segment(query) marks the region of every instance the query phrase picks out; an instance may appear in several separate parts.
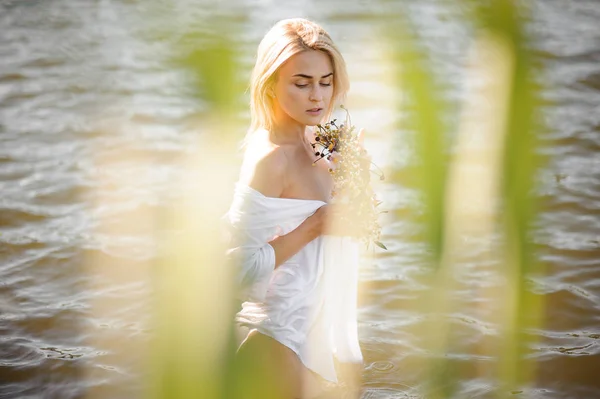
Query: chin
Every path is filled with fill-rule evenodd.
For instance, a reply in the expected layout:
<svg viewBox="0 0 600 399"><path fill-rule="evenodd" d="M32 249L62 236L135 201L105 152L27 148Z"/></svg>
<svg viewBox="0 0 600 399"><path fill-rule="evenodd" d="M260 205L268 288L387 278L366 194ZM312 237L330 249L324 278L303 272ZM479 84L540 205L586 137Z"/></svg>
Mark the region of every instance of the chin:
<svg viewBox="0 0 600 399"><path fill-rule="evenodd" d="M325 119L324 115L312 116L312 117L305 114L301 114L303 115L292 116L290 115L291 119L295 120L298 123L308 126L315 126L319 124L323 124L325 123Z"/></svg>
<svg viewBox="0 0 600 399"><path fill-rule="evenodd" d="M326 119L320 116L319 117L307 118L306 122L304 123L308 126L315 126L319 124L324 124Z"/></svg>

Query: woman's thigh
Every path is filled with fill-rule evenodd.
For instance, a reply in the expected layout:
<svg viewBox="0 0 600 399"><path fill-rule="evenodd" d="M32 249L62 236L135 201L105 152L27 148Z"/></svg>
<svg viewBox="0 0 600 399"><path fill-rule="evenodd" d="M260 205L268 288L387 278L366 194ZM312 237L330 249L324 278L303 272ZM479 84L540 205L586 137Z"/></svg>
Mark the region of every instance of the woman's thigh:
<svg viewBox="0 0 600 399"><path fill-rule="evenodd" d="M292 350L270 337L253 330L249 334L238 350L236 357L236 367L239 395L239 399L293 399L313 396L318 393L318 386L315 385L317 380L312 374L301 362Z"/></svg>

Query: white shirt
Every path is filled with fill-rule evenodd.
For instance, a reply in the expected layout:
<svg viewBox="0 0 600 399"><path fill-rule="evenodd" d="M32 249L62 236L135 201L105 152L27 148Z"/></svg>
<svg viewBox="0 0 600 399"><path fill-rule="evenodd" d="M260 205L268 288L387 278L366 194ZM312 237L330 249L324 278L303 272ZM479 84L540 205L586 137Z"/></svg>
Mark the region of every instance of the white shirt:
<svg viewBox="0 0 600 399"><path fill-rule="evenodd" d="M246 185L237 182L231 207L223 219L232 233L232 244L228 254L236 258L240 298L243 302L242 309L236 316L236 322L273 338L294 351L305 366L329 381L338 382L333 357L342 362L362 363L363 359L357 336L356 310L359 256L359 243L351 237L321 236L310 242L292 257L275 269L275 251L268 242L295 229L308 217L326 203L322 201L268 197Z"/></svg>

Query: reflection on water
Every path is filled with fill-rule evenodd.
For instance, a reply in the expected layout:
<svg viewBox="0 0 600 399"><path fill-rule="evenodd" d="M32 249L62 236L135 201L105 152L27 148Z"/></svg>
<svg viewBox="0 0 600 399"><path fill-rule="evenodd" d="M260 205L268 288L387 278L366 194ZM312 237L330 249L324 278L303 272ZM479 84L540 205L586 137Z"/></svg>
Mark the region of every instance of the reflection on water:
<svg viewBox="0 0 600 399"><path fill-rule="evenodd" d="M181 193L173 188L175 179L184 173L178 159L194 150L190 145L196 133L190 127L203 103L192 94L183 72L162 63L171 50L161 30L190 26L205 17L204 7L186 8L183 1L163 11L169 20L159 24L153 16L157 9L139 2L0 1L0 183L2 194L0 205L0 397L139 397L150 335L151 287L149 273L159 245L160 221L146 215L160 215ZM547 309L541 329L529 333L538 339L529 351L540 367L535 385L523 388L522 394L540 398L599 397L596 367L600 362L600 181L599 176L600 32L597 28L600 6L596 1L563 2L554 0L535 2L528 28L537 36L536 51L547 69L544 116L550 129L543 137L543 150L553 160L539 176L538 194L544 205L535 239L549 275L530 277L528 289L546 299ZM458 101L464 98L465 59L470 25L460 18L460 8L439 0L406 4L404 8L383 0L372 2L329 2L325 5L289 1L276 8L260 2L240 2L233 12L244 33L239 39L244 52L241 56L248 74L257 42L275 19L303 15L324 23L347 57L353 86L348 104L355 124L370 127L367 145L381 165L405 171L413 155L409 137L389 154L383 134L393 132L396 95L375 21L379 16L408 11L433 55L433 65L446 84L449 98ZM388 207L407 217L388 220L383 233L390 249L365 262L361 276L359 335L365 358L364 382L368 398L418 397L423 381L423 359L428 356L417 333L439 316L420 313L418 300L427 287L424 283L426 246L416 238L418 227L409 213L419 201L418 194L404 187L385 183L378 187ZM495 307L478 292L503 288L491 264L468 262L480 254L465 254L454 297L462 312L440 315L448 319L458 344L446 353L457 377L460 397L492 397L495 381L491 378L495 360L482 349L496 344L499 327L488 320ZM477 249L477 237L463 237Z"/></svg>

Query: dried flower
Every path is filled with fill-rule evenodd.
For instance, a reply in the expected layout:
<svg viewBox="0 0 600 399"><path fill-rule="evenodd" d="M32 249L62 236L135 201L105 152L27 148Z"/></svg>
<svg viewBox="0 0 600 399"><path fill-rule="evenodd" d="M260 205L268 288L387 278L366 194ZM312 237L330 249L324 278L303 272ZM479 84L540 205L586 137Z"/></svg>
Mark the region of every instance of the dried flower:
<svg viewBox="0 0 600 399"><path fill-rule="evenodd" d="M314 149L317 145L322 148L314 153L319 157L312 165L326 157L335 165L329 171L333 178L334 186L332 193L333 202L344 207L340 222L356 231L365 244L372 242L382 248L387 249L380 241L381 227L378 222L379 212L377 208L381 203L377 198L370 183L370 166L375 164L370 161L365 150L360 143L358 135L351 123L348 110L342 106L347 114L346 123L338 126L335 119L323 125L318 125L315 134L315 143L310 143ZM385 178L379 169L379 177L381 181ZM336 152L340 156L333 156Z"/></svg>

